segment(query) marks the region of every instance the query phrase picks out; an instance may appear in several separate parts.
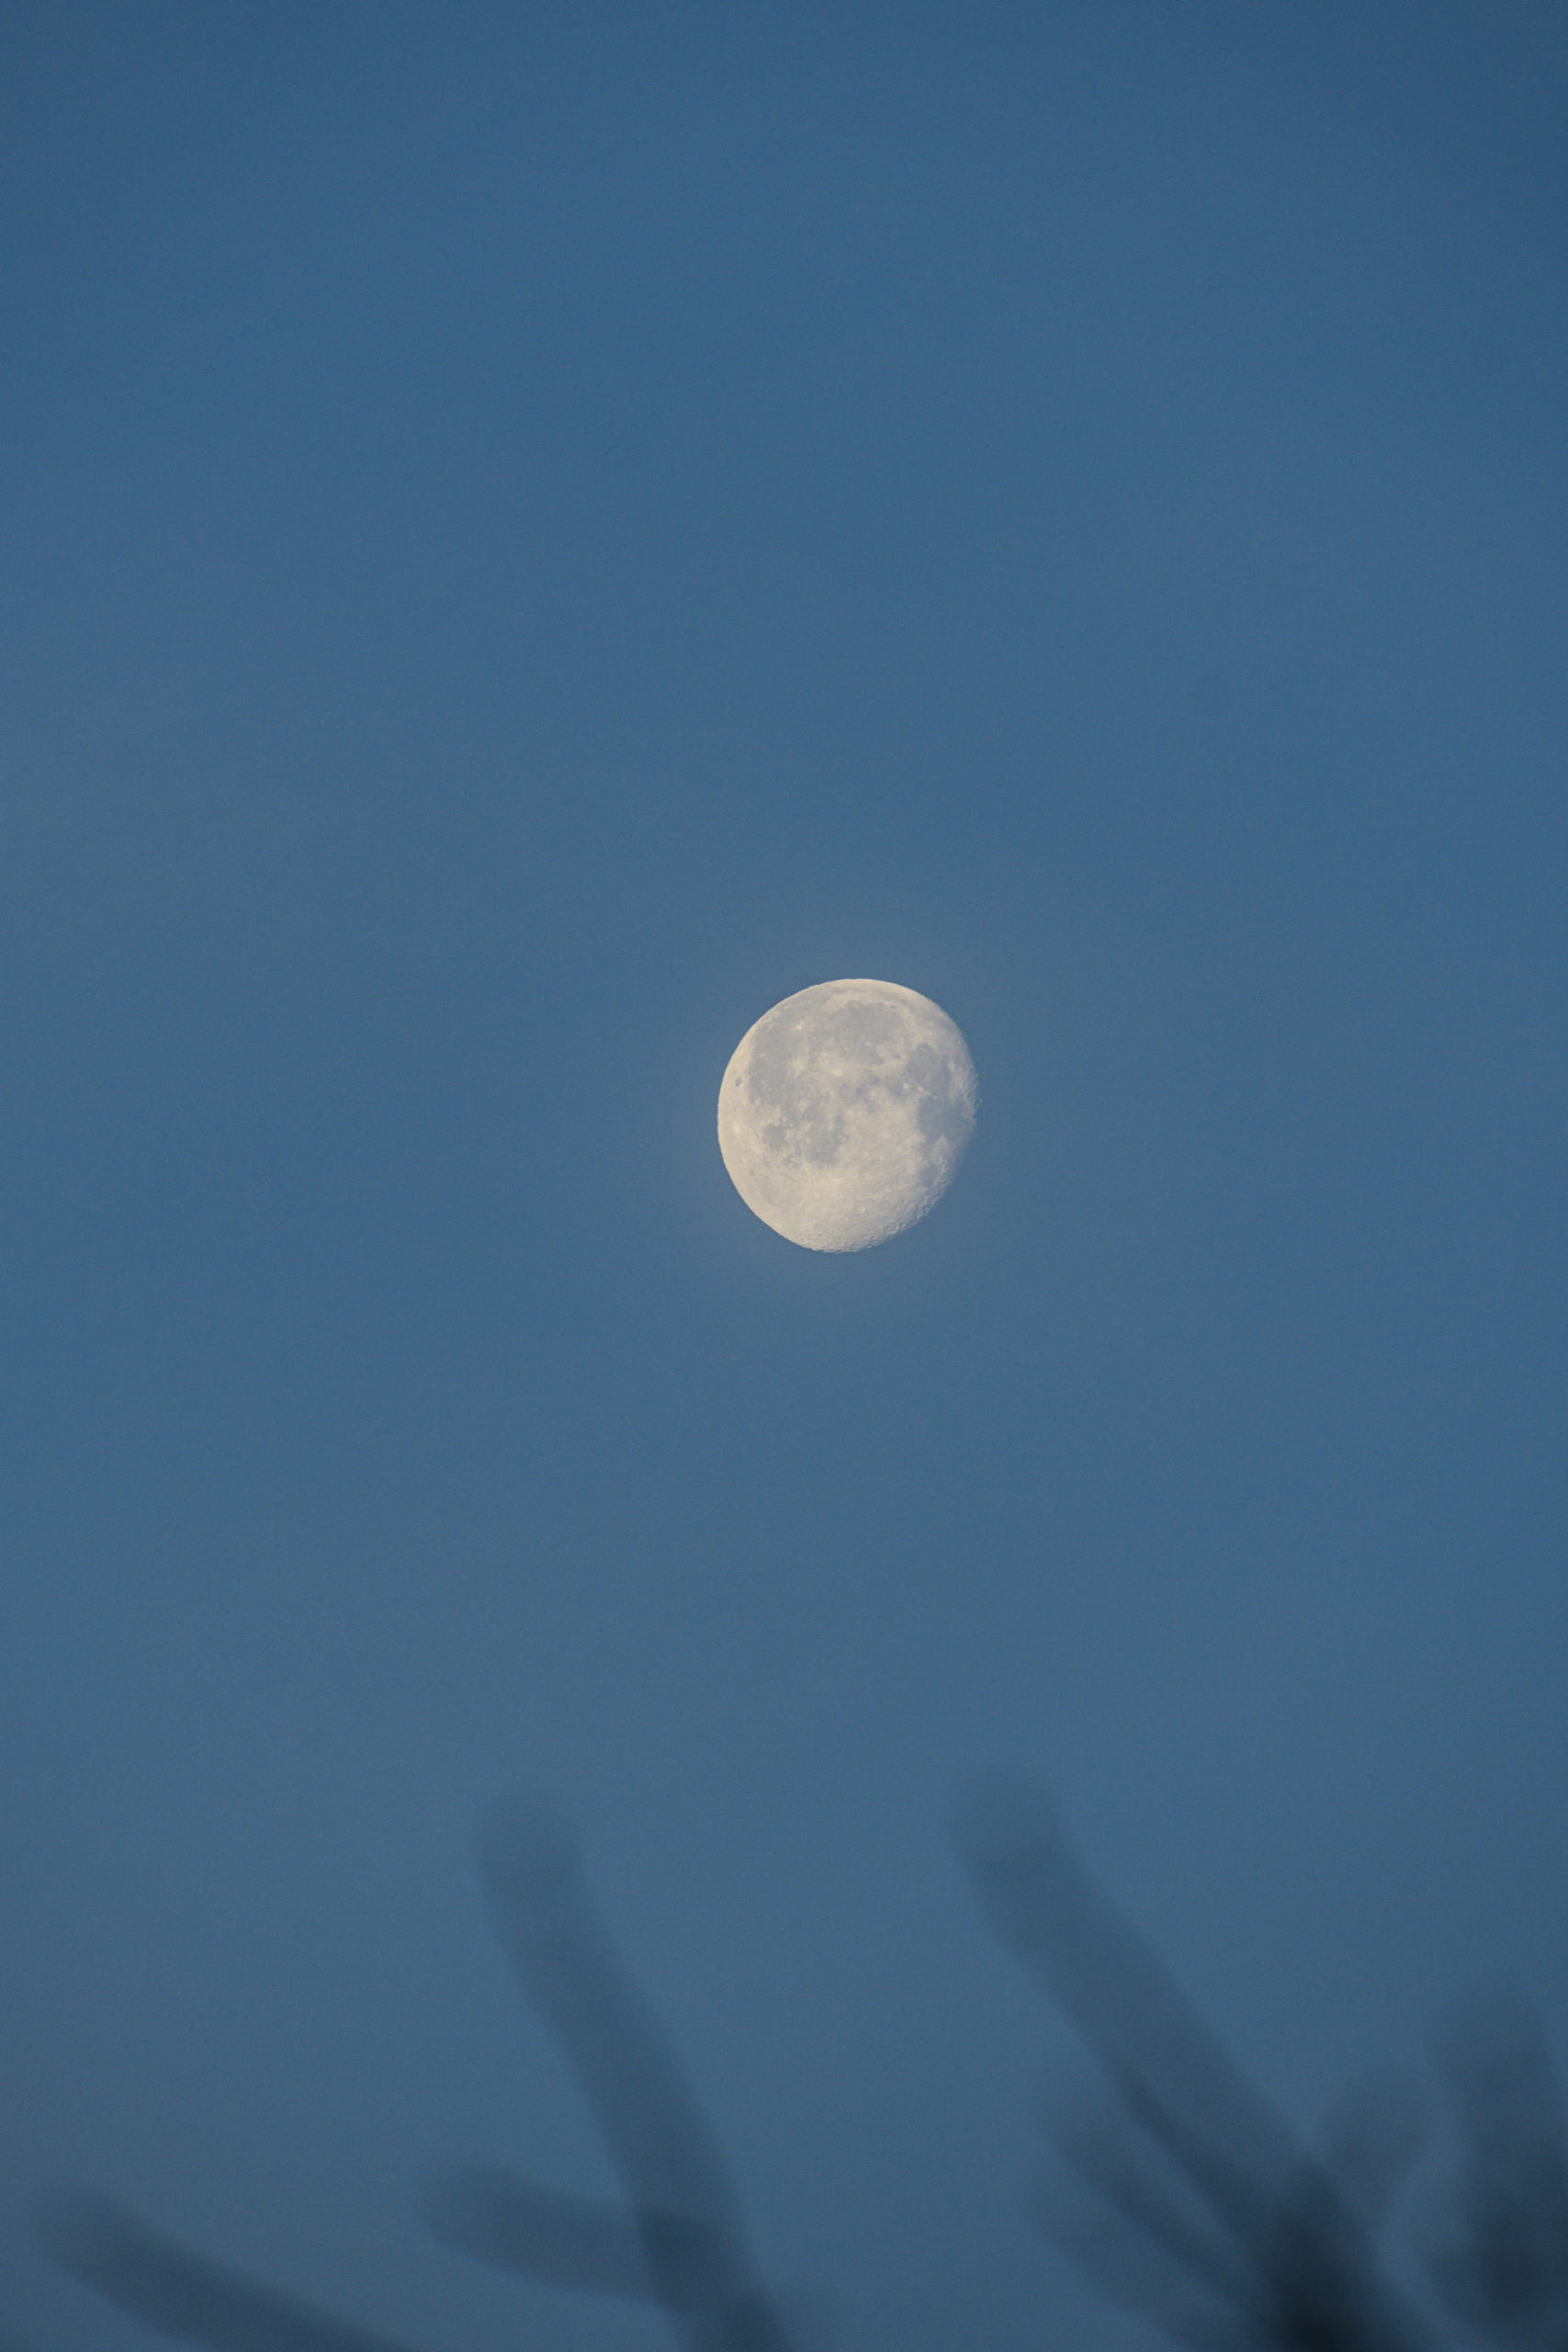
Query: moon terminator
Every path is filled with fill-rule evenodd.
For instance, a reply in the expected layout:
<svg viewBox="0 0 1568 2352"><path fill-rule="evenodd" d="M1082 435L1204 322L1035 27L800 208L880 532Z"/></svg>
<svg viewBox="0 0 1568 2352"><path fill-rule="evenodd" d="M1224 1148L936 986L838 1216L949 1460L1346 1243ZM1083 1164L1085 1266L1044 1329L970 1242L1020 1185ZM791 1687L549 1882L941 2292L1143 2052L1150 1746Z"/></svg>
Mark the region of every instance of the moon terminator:
<svg viewBox="0 0 1568 2352"><path fill-rule="evenodd" d="M958 1026L931 1000L895 983L859 978L818 984L783 1000L745 1033L725 1072L718 1102L718 1139L727 1170L749 1207L765 1223L799 1246L828 1252L857 1251L890 1238L927 1215L951 1182L972 1133L979 1091L973 1062Z"/></svg>

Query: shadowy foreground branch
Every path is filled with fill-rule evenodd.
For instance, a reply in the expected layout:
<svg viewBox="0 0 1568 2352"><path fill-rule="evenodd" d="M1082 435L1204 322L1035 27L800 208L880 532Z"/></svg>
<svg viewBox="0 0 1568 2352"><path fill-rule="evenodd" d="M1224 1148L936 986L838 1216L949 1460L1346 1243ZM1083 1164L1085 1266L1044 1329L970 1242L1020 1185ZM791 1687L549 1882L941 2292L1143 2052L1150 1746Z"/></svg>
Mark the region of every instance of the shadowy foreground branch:
<svg viewBox="0 0 1568 2352"><path fill-rule="evenodd" d="M450 2245L551 2284L638 2298L662 2307L684 2352L789 2352L788 2331L755 2270L739 2200L720 2150L665 2031L637 1989L594 1908L571 1829L546 1806L513 1804L491 1815L481 1838L480 1867L494 1925L525 1995L574 2071L628 2195L625 2207L532 2184L495 2166L468 2165L432 2177L422 2201L427 2221ZM186 2250L108 2199L71 2192L52 2199L39 2217L39 2239L59 2267L129 2314L166 2335L218 2352L402 2352L387 2340Z"/></svg>
<svg viewBox="0 0 1568 2352"><path fill-rule="evenodd" d="M62 2268L147 2325L175 2339L222 2352L405 2352L391 2340L337 2319L288 2295L187 2251L112 2200L78 2194L51 2200L39 2218L39 2242Z"/></svg>
<svg viewBox="0 0 1568 2352"><path fill-rule="evenodd" d="M955 1838L986 1918L1077 2029L1109 2075L1113 2097L1095 2109L1043 2116L1065 2172L1068 2192L1041 2195L1035 2218L1104 2293L1203 2352L1421 2352L1430 2330L1387 2278L1377 2239L1424 2140L1426 2101L1400 2076L1362 2086L1337 2109L1319 2150L1303 2148L1236 2067L1149 1949L1100 1891L1074 1851L1045 1793L1024 1779L999 1775L976 1787L958 1811ZM1483 2030L1473 2016L1450 2041L1448 2068L1467 2159L1447 2248L1430 2265L1451 2311L1514 2352L1568 2352L1568 2185L1562 2104L1534 2015L1516 2003Z"/></svg>
<svg viewBox="0 0 1568 2352"><path fill-rule="evenodd" d="M1024 1779L997 1777L973 1789L957 1814L956 1844L989 1926L1079 2030L1109 2075L1110 2098L1043 2116L1059 2161L1057 2187L1036 2199L1036 2219L1104 2293L1198 2352L1429 2352L1433 2328L1388 2278L1379 2243L1425 2136L1425 2100L1402 2076L1361 2086L1336 2109L1317 2147L1306 2148L1252 2086L1078 1860L1043 1792ZM592 1901L571 1828L545 1805L511 1804L486 1820L479 1860L492 1923L523 1991L575 2074L625 2190L625 2202L579 2196L479 2163L434 2173L420 2196L425 2220L448 2245L546 2284L637 2300L662 2309L683 2352L790 2352L790 2330L757 2272L739 2198L721 2151L667 2034L630 1975ZM1568 2147L1562 2105L1538 2018L1517 2000L1493 2000L1464 2012L1438 2050L1461 2161L1426 2266L1450 2315L1502 2352L1568 2352ZM403 2352L400 2346L187 2250L110 2200L79 2193L53 2199L39 2218L39 2241L62 2270L158 2333L213 2352Z"/></svg>

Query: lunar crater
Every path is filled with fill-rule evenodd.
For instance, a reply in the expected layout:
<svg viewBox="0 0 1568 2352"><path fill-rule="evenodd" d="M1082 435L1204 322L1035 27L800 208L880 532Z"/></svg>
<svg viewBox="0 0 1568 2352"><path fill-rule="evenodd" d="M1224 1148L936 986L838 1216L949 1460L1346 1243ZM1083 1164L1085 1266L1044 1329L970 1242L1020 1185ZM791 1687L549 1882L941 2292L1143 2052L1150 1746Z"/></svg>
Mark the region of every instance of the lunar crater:
<svg viewBox="0 0 1568 2352"><path fill-rule="evenodd" d="M947 1189L970 1137L978 1101L975 1069L960 1030L933 1001L896 983L854 979L820 984L783 1001L749 1030L730 1060L719 1093L718 1135L726 1167L742 1197L762 1221L801 1246L826 1251L858 1250L891 1238L922 1217Z"/></svg>

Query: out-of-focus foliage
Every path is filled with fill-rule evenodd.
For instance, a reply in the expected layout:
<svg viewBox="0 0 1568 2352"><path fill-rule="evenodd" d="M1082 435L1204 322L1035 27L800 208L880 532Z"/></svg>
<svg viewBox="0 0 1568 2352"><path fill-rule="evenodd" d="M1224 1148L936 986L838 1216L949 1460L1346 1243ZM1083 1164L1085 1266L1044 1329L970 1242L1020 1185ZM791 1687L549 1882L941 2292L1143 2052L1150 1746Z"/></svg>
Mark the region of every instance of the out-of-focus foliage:
<svg viewBox="0 0 1568 2352"><path fill-rule="evenodd" d="M1532 2009L1518 1998L1499 1994L1465 2010L1443 2040L1439 2052L1458 2122L1461 2168L1450 2199L1447 2233L1427 2255L1432 2276L1446 2302L1465 2324L1508 2352L1543 2352L1568 2346L1568 2154L1563 2106L1540 2021Z"/></svg>
<svg viewBox="0 0 1568 2352"><path fill-rule="evenodd" d="M1397 2075L1359 2086L1336 2109L1319 2149L1303 2146L1241 2074L1150 1950L1105 1897L1075 1853L1045 1794L1025 1780L998 1777L972 1790L956 1824L959 1848L990 1925L1077 2027L1111 2077L1111 2098L1097 2106L1043 2113L1061 2171L1037 2200L1038 2221L1102 2291L1202 2352L1409 2352L1432 2337L1432 2322L1395 2289L1379 2252L1379 2237L1426 2134L1425 2101L1416 2084ZM1525 2003L1510 1998L1472 2007L1441 2044L1444 2071L1457 2118L1462 2165L1448 2196L1448 2232L1427 2265L1450 2312L1510 2352L1568 2346L1568 2184L1562 2104L1540 2022Z"/></svg>
<svg viewBox="0 0 1568 2352"><path fill-rule="evenodd" d="M637 1989L596 1912L571 1829L547 1806L514 1804L492 1813L481 1842L481 1867L495 1928L528 1998L574 2070L628 2194L625 2208L543 2188L495 2167L470 2166L432 2177L423 2199L427 2218L442 2237L464 2250L549 2283L641 2298L661 2305L684 2352L788 2352L785 2324L760 2281L727 2164L664 2030ZM52 2200L40 2220L44 2245L66 2270L129 2313L168 2335L220 2352L397 2352L382 2339L188 2252L105 2199L73 2194Z"/></svg>
<svg viewBox="0 0 1568 2352"><path fill-rule="evenodd" d="M1419 2086L1396 2075L1360 2086L1337 2108L1316 2149L1303 2145L1235 2064L1149 1948L1101 1892L1071 1847L1046 1796L1028 1781L997 1778L973 1790L959 1811L956 1842L990 1926L1078 2029L1110 2076L1110 2096L1090 2106L1043 2108L1058 2169L1036 2198L1036 2219L1105 2294L1200 2352L1427 2352L1438 2330L1393 2282L1379 2244L1427 2129ZM573 1832L547 1806L514 1804L491 1815L480 1860L493 1923L526 1996L574 2071L627 2194L625 2206L554 2189L493 2165L469 2165L431 2176L421 2199L427 2222L448 2245L543 2282L657 2302L685 2352L788 2352L792 2332L759 2275L730 2172L671 2044L635 1984L593 1905ZM1438 2044L1461 2157L1426 2264L1449 2314L1506 2352L1568 2352L1568 2154L1562 2102L1539 2018L1517 1998L1495 1997L1465 2010ZM149 2327L211 2352L399 2352L389 2341L186 2250L109 2200L75 2193L52 2199L39 2219L41 2242L62 2268Z"/></svg>

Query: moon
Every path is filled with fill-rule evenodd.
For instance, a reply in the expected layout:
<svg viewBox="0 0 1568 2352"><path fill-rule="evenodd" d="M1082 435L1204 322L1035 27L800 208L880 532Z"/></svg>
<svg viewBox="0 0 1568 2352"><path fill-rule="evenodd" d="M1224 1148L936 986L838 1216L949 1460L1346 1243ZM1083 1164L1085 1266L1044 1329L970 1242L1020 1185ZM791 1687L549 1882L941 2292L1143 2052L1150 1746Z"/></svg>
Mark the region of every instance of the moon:
<svg viewBox="0 0 1568 2352"><path fill-rule="evenodd" d="M717 1129L724 1163L742 1199L762 1222L801 1247L831 1253L860 1250L889 1239L923 1217L947 1190L971 1136L979 1095L974 1065L961 1030L933 1001L891 982L852 978L812 986L781 1001L746 1032L726 1069L719 1094Z"/></svg>

